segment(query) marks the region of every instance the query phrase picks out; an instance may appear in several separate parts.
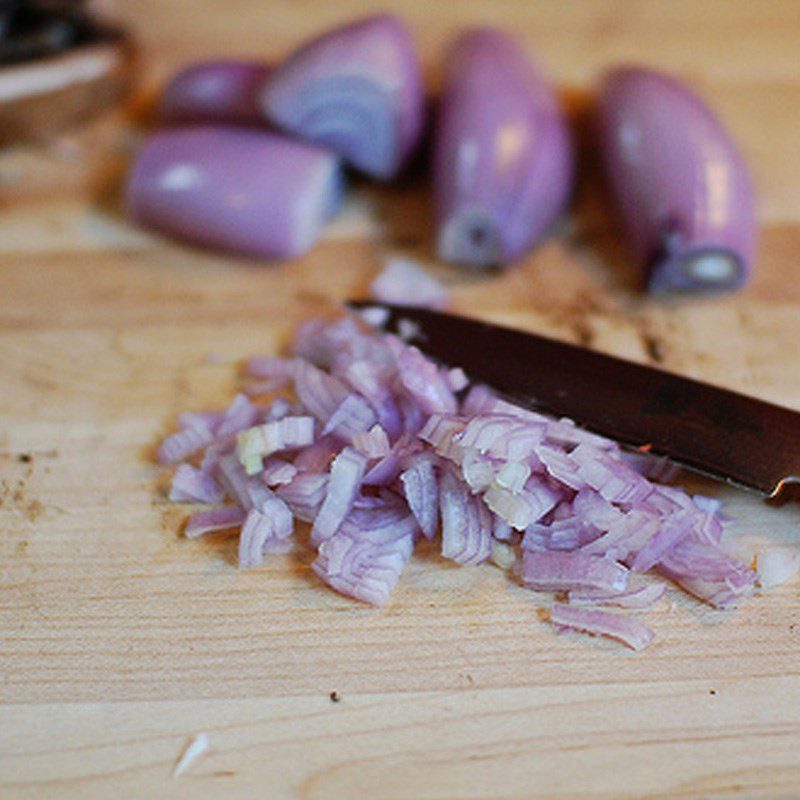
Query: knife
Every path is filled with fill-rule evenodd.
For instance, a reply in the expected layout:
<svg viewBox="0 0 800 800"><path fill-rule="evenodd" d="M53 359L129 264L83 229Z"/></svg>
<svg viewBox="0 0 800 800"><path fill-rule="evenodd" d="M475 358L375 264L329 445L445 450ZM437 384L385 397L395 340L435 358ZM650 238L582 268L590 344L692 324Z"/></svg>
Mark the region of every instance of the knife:
<svg viewBox="0 0 800 800"><path fill-rule="evenodd" d="M411 322L416 332L413 344L442 364L462 367L473 382L485 383L515 402L553 415L569 417L586 428L630 447L647 447L648 451L668 458L691 469L759 493L777 503L800 496L800 412L664 371L536 335L471 319L420 308L359 301L347 304L354 310L377 306L389 313L383 329L397 333Z"/></svg>

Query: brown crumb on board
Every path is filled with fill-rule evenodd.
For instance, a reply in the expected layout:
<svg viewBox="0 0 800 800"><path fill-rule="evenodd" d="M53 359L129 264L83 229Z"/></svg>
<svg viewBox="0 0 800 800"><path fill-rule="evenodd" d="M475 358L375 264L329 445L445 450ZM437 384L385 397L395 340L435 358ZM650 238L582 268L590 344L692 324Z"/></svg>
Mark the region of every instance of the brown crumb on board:
<svg viewBox="0 0 800 800"><path fill-rule="evenodd" d="M656 364L660 364L664 362L665 358L665 349L662 341L652 333L642 332L640 335L643 347L649 359Z"/></svg>
<svg viewBox="0 0 800 800"><path fill-rule="evenodd" d="M594 334L591 326L581 319L576 321L572 325L572 331L577 343L584 347L590 347L594 340Z"/></svg>
<svg viewBox="0 0 800 800"><path fill-rule="evenodd" d="M22 504L21 509L28 521L33 522L44 512L45 508L43 504L38 499L33 499Z"/></svg>

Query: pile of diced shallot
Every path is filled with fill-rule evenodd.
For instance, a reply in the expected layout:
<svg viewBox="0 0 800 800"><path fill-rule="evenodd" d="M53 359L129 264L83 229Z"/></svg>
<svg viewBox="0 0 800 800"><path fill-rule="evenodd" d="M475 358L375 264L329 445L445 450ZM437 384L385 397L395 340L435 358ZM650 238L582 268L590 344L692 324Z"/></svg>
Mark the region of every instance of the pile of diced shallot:
<svg viewBox="0 0 800 800"><path fill-rule="evenodd" d="M258 567L266 554L286 552L301 541L317 551L312 567L320 579L339 592L376 605L386 603L420 539L438 540L442 557L466 566L492 561L528 587L555 594L549 617L554 626L613 637L638 650L648 645L653 635L636 612L649 608L664 594L666 578L715 607L727 607L755 589L755 571L726 553L721 544L723 525L716 502L654 481L668 479L669 465L647 454L623 452L616 443L578 428L570 419L554 419L511 404L482 385L472 385L462 369L437 366L410 343L351 317L306 322L298 331L289 358L254 357L245 365L249 383L225 411L182 414L179 431L166 438L157 453L162 464L177 464L169 499L211 505L188 518L185 531L190 538L215 530L240 528L239 567ZM297 520L310 524L310 534L299 536ZM628 611L607 611L612 605Z"/></svg>

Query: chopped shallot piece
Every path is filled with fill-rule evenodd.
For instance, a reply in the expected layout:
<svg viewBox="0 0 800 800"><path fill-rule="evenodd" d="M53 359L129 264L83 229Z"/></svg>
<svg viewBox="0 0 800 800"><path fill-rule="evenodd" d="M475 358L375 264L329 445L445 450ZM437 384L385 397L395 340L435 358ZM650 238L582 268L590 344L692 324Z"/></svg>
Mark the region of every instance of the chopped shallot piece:
<svg viewBox="0 0 800 800"><path fill-rule="evenodd" d="M553 625L564 628L569 628L596 635L601 635L619 640L634 650L640 650L646 648L652 640L653 634L649 628L638 620L633 618L600 610L585 608L579 608L557 603L551 608L550 619Z"/></svg>
<svg viewBox="0 0 800 800"><path fill-rule="evenodd" d="M246 395L240 393L225 412L215 432L215 436L219 438L235 434L253 425L259 417L260 412L258 407L254 405Z"/></svg>
<svg viewBox="0 0 800 800"><path fill-rule="evenodd" d="M359 434L367 432L376 422L376 415L370 404L361 396L353 393L347 395L326 422L322 430L322 435L333 433L346 441Z"/></svg>
<svg viewBox="0 0 800 800"><path fill-rule="evenodd" d="M758 553L756 561L756 568L758 583L762 589L769 589L787 582L795 576L800 570L800 552L779 548L774 548Z"/></svg>
<svg viewBox="0 0 800 800"><path fill-rule="evenodd" d="M574 605L612 605L635 609L643 609L652 607L663 595L666 590L666 584L650 584L642 587L630 589L619 593L609 593L596 590L578 589L569 592L569 604Z"/></svg>
<svg viewBox="0 0 800 800"><path fill-rule="evenodd" d="M446 379L452 391L459 392L465 389L469 384L469 380L466 374L462 368L458 367L447 370Z"/></svg>
<svg viewBox="0 0 800 800"><path fill-rule="evenodd" d="M488 559L492 552L491 515L486 505L471 494L466 486L450 470L446 470L442 477L439 496L440 506L442 541L442 556L462 564L477 564Z"/></svg>
<svg viewBox="0 0 800 800"><path fill-rule="evenodd" d="M260 476L263 481L269 486L272 487L289 483L298 472L298 468L293 464L278 458L273 458L265 461Z"/></svg>
<svg viewBox="0 0 800 800"><path fill-rule="evenodd" d="M391 447L388 437L384 429L379 424L375 424L369 431L363 433L353 434L352 441L354 448L370 458L380 458L389 454Z"/></svg>
<svg viewBox="0 0 800 800"><path fill-rule="evenodd" d="M239 432L237 439L237 456L244 467L248 475L255 475L263 469L263 458L279 451L311 445L314 440L314 419L309 416L298 416L296 417L285 417L277 421L270 422Z"/></svg>
<svg viewBox="0 0 800 800"><path fill-rule="evenodd" d="M312 540L319 542L326 540L334 534L350 511L363 480L367 462L366 456L351 448L345 448L334 460L331 466L329 482L325 499L314 523L312 534Z"/></svg>
<svg viewBox="0 0 800 800"><path fill-rule="evenodd" d="M491 560L494 564L502 569L509 569L516 563L516 553L513 547L501 541L492 541Z"/></svg>
<svg viewBox="0 0 800 800"><path fill-rule="evenodd" d="M538 552L531 550L525 550L523 556L522 576L526 584L536 589L554 591L577 589L595 589L611 592L622 592L627 588L628 571L624 566L613 560L604 557L565 552Z"/></svg>
<svg viewBox="0 0 800 800"><path fill-rule="evenodd" d="M439 490L432 460L428 458L419 458L399 476L405 498L423 534L430 540L434 537L438 522L438 500Z"/></svg>
<svg viewBox="0 0 800 800"><path fill-rule="evenodd" d="M174 502L219 503L223 498L223 491L211 475L186 463L179 466L174 475L169 495L169 499Z"/></svg>
<svg viewBox="0 0 800 800"><path fill-rule="evenodd" d="M384 303L440 309L446 306L448 297L447 291L443 285L414 262L408 259L394 258L388 260L382 271L373 281L370 288L371 295L374 300Z"/></svg>
<svg viewBox="0 0 800 800"><path fill-rule="evenodd" d="M184 532L188 538L194 538L209 532L219 531L241 526L245 522L246 514L241 508L235 506L216 508L196 513L188 518Z"/></svg>
<svg viewBox="0 0 800 800"><path fill-rule="evenodd" d="M276 553L285 552L291 548L290 538L294 531L292 512L283 500L277 497L271 497L262 509L254 508L249 511L242 528L239 545L239 569L248 569L259 566L262 562L266 552Z"/></svg>
<svg viewBox="0 0 800 800"><path fill-rule="evenodd" d="M191 427L181 430L165 438L158 450L158 460L163 464L169 465L177 463L192 455L212 442L215 437L209 428Z"/></svg>
<svg viewBox="0 0 800 800"><path fill-rule="evenodd" d="M176 778L187 772L193 763L210 749L210 743L208 735L203 732L199 732L186 747L175 765L173 772L173 777Z"/></svg>
<svg viewBox="0 0 800 800"><path fill-rule="evenodd" d="M388 321L390 317L390 311L386 308L382 306L370 306L360 309L359 313L362 319L369 325L375 328L382 328Z"/></svg>
<svg viewBox="0 0 800 800"><path fill-rule="evenodd" d="M309 523L314 522L326 497L329 480L328 474L309 472L300 472L287 484L277 488L276 493L289 506L296 518Z"/></svg>

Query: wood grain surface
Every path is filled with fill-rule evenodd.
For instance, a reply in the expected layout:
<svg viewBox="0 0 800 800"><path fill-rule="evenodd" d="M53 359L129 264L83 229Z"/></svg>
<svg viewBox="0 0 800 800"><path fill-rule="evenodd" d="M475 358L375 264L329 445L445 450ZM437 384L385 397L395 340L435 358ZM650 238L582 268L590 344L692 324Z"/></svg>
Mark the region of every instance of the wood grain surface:
<svg viewBox="0 0 800 800"><path fill-rule="evenodd" d="M436 52L461 25L482 21L507 25L545 62L568 97L583 97L605 64L642 60L687 76L718 108L753 165L760 193L763 233L755 282L739 296L665 303L640 297L592 185L581 187L575 212L554 237L515 271L489 279L459 273L432 260L429 205L423 187L411 184L388 191L359 185L317 249L296 263L268 267L166 242L127 225L119 210L119 182L147 118L148 101L172 69L193 58L240 54L275 59L307 34L379 4L314 0L169 3L129 0L116 8L139 42L139 90L130 108L56 141L0 154L0 798L370 798L800 798L800 592L797 581L750 600L735 612L718 613L674 591L648 616L658 638L643 655L588 637L554 635L536 616L548 599L519 588L494 567L456 568L429 550L417 554L388 608L371 609L326 591L309 571L307 555L275 556L261 569L239 575L235 568L235 542L221 534L190 542L178 534L186 509L165 502L163 477L151 462L155 444L182 410L222 406L235 392L237 359L279 349L296 322L364 289L387 254L418 257L453 288L455 308L698 377L800 409L800 59L800 2L729 0L531 2L383 3L402 12L417 33L431 84L437 82ZM754 497L691 477L686 485L723 498L733 516L731 543L745 553L774 544L798 547L800 507L769 508ZM203 730L212 748L179 779L171 772L184 746Z"/></svg>

